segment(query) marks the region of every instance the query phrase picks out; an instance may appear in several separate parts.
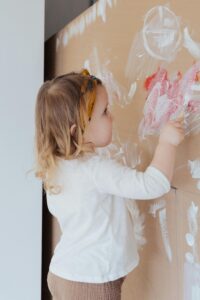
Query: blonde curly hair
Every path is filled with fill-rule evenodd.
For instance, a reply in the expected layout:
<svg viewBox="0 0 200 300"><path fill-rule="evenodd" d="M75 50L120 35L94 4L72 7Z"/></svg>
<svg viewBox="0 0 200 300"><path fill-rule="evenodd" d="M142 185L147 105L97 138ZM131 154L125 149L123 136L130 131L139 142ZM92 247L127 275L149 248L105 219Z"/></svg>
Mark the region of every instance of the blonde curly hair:
<svg viewBox="0 0 200 300"><path fill-rule="evenodd" d="M62 186L56 185L52 182L58 163L59 158L60 159L70 160L82 156L86 152L94 152L94 145L91 143L84 143L83 136L85 127L91 116L96 96L96 91L97 85L103 85L100 79L94 76L90 75L86 68L79 72L72 72L58 76L50 80L45 81L40 88L37 95L35 110L35 157L36 161L35 176L39 178L43 181L43 186L45 190L52 194L59 194ZM73 124L76 124L76 129L73 135L71 134L70 129Z"/></svg>

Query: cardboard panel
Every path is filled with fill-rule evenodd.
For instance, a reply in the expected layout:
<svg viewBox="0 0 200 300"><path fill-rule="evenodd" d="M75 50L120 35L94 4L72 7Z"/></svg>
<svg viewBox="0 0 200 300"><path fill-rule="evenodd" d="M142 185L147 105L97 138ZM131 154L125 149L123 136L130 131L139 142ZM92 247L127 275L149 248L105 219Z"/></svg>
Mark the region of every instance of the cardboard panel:
<svg viewBox="0 0 200 300"><path fill-rule="evenodd" d="M112 8L108 5L104 8L104 12L91 21L88 26L85 20L82 28L83 34L78 33L82 21L87 19L96 5L90 8L78 18L65 27L47 42L46 47L46 52L47 78L74 70L78 71L83 67L85 62L89 60L90 66L94 73L99 73L99 65L104 67L113 76L118 85L123 87L126 95L128 93L131 83L127 79L125 75L125 69L133 39L137 33L142 29L144 16L151 8L157 5L156 1L143 1L137 4L128 0L122 1L119 0L112 3ZM121 136L127 135L131 136L135 143L139 143L145 152L146 164L142 161L144 167L148 164L156 145L154 136L147 136L143 142L138 140L138 128L143 116L143 109L147 94L143 86L145 77L137 81L138 88L130 104L123 107L123 108L116 104L112 107L116 125L118 131ZM192 179L188 165L188 160L199 159L200 143L199 134L188 135L184 142L179 146L175 170L175 174L172 185L187 191L199 192L196 186L196 181ZM199 33L197 9L188 9L188 1L172 1L170 8L182 19L181 30L187 25L193 31ZM174 61L167 65L168 71L181 71L183 74L192 64L195 60L186 49L181 48ZM190 7L198 7L199 4L197 0L190 1Z"/></svg>
<svg viewBox="0 0 200 300"><path fill-rule="evenodd" d="M147 136L145 140L140 139L138 133L139 125L143 117L143 110L147 95L144 86L145 77L150 74L150 67L155 71L160 62L158 61L145 65L142 71L143 75L137 81L137 89L135 94L126 105L122 105L124 94L127 98L132 82L125 74L126 67L132 43L137 33L141 31L146 13L153 7L158 5L157 1L149 1L145 0L137 2L126 0L116 0L114 1L102 1L94 5L59 32L46 43L46 79L72 71L78 71L88 65L94 75L105 74L108 82L110 77L114 78L115 87L121 92L120 101L115 101L112 107L114 117L115 129L123 143L129 140L138 145L138 151L141 163L137 166L139 170L144 170L151 161L157 142L158 136ZM165 198L166 203L156 214L155 219L149 212L150 207L154 202L160 205L159 198L154 201L139 201L139 209L146 215L145 232L148 242L141 253L141 261L139 267L130 273L123 286L123 300L136 299L144 300L169 299L173 300L192 299L197 300L199 286L195 285L195 279L189 280L188 276L196 274L196 270L193 263L185 264L185 254L189 247L186 242L185 235L188 231L188 209L194 202L198 209L200 191L197 188L197 180L193 179L187 161L199 159L200 153L200 134L196 132L187 135L183 143L178 146L175 168L171 191ZM170 3L170 8L176 15L181 17L181 34L186 25L198 38L199 28L199 12L200 5L198 0L189 1L173 0ZM169 63L165 62L164 67L171 73L180 71L184 74L193 64L194 58L185 48L180 47L175 59ZM163 225L163 232L167 229L168 236L162 237L161 229ZM192 286L197 296L191 297ZM166 221L162 226L162 221L166 216ZM198 256L195 262L199 266ZM162 0L159 5L166 4ZM135 68L138 66L133 64Z"/></svg>
<svg viewBox="0 0 200 300"><path fill-rule="evenodd" d="M141 260L139 266L129 274L123 285L123 300L141 299L142 300L166 300L171 299L175 300L188 299L199 299L200 275L199 261L200 249L199 229L200 221L200 213L198 208L199 204L199 195L178 190L172 190L165 198L166 207L156 210L155 217L148 211L153 211L152 204L160 203L160 199L153 201L139 201L139 208L145 213L146 219L146 227L145 232L148 239L147 243L140 253ZM164 226L163 210L166 210L166 223ZM196 236L193 232L196 223Z"/></svg>

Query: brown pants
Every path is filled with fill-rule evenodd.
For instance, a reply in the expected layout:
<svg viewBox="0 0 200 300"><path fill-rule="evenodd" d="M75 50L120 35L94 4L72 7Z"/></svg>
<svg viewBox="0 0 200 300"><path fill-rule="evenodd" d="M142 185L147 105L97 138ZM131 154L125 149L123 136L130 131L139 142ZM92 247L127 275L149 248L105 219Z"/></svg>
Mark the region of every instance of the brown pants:
<svg viewBox="0 0 200 300"><path fill-rule="evenodd" d="M126 276L113 281L111 281L104 283L93 283L77 282L68 280L60 277L50 272L48 272L47 278L47 282L50 292L53 297L53 300L121 300L121 287Z"/></svg>

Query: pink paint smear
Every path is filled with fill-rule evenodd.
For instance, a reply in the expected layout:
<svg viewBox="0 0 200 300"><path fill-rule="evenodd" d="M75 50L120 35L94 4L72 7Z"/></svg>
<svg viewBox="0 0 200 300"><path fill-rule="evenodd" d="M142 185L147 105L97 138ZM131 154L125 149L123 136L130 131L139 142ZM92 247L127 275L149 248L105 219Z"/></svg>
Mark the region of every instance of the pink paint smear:
<svg viewBox="0 0 200 300"><path fill-rule="evenodd" d="M200 130L200 61L198 61L186 72L184 76L179 72L173 78L169 78L167 70L163 68L159 68L156 73L153 74L146 79L144 86L148 93L143 112L144 117L143 118L139 125L139 136L143 139L146 135L159 134L161 128L167 121L175 119L181 112L184 112L186 132L189 133L194 130Z"/></svg>

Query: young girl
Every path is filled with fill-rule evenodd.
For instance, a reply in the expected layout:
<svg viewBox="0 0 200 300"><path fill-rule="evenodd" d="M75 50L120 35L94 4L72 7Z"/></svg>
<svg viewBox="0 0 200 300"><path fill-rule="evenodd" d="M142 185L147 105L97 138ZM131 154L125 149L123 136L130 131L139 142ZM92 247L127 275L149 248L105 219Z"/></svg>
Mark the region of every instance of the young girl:
<svg viewBox="0 0 200 300"><path fill-rule="evenodd" d="M184 139L183 119L168 122L162 129L152 162L143 173L139 171L122 165L114 160L100 156L94 151L98 147L103 147L111 143L112 133L112 117L108 109L108 96L105 88L100 79L90 75L86 69L79 73L73 72L59 76L43 83L38 93L35 112L36 122L36 154L37 169L36 176L42 179L46 192L48 208L52 215L58 220L62 234L51 259L47 281L50 292L56 300L121 300L121 287L124 279L139 263L132 219L126 205L127 199L154 199L170 191L170 182L172 178L177 145Z"/></svg>

